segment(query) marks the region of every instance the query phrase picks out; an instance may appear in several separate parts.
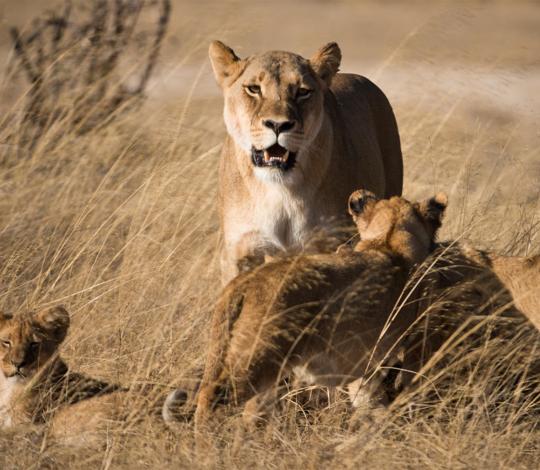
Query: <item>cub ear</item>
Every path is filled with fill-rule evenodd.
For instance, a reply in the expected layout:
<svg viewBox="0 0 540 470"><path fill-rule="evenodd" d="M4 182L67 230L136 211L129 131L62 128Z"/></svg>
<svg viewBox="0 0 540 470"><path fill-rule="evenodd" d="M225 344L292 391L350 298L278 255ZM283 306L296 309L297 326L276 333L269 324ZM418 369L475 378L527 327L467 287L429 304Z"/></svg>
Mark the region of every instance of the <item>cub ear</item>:
<svg viewBox="0 0 540 470"><path fill-rule="evenodd" d="M354 218L360 216L365 210L369 203L370 207L372 203L377 202L378 199L375 194L367 190L357 190L352 193L349 198L348 205L348 210L350 215Z"/></svg>
<svg viewBox="0 0 540 470"><path fill-rule="evenodd" d="M1 322L7 321L13 318L13 314L9 312L0 311L0 322Z"/></svg>
<svg viewBox="0 0 540 470"><path fill-rule="evenodd" d="M35 313L33 319L34 325L57 342L60 343L65 339L70 325L70 317L68 311L62 306L56 306L41 310Z"/></svg>
<svg viewBox="0 0 540 470"><path fill-rule="evenodd" d="M220 41L214 40L209 47L209 56L215 77L217 82L222 88L226 86L230 80L238 74L240 70L240 64L241 60L232 49Z"/></svg>
<svg viewBox="0 0 540 470"><path fill-rule="evenodd" d="M429 223L430 223L435 231L440 228L444 214L448 204L448 196L444 192L440 192L431 198L416 204L417 209L423 218Z"/></svg>
<svg viewBox="0 0 540 470"><path fill-rule="evenodd" d="M323 81L330 85L333 77L338 72L342 57L340 48L337 43L332 42L325 45L317 51L315 55L310 59L310 63L313 69Z"/></svg>

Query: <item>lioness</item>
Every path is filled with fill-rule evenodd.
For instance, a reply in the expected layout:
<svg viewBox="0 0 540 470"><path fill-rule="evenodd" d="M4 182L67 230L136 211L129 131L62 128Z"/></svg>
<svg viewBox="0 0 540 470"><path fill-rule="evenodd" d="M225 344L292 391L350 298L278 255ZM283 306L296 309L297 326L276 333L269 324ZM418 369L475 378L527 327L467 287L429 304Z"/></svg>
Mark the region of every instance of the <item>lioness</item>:
<svg viewBox="0 0 540 470"><path fill-rule="evenodd" d="M337 73L341 59L341 52L336 42L325 45L309 60L291 52L273 51L241 59L229 47L216 40L210 45L209 53L215 77L224 94L224 118L228 134L222 150L219 173L219 208L223 242L221 261L223 283L227 282L238 273L243 261L262 262L264 255L283 251L291 253L304 250L315 228L327 228L344 216L347 199L353 190L360 187L370 190L382 198L401 194L403 174L401 149L396 121L389 102L380 89L366 78L352 74Z"/></svg>
<svg viewBox="0 0 540 470"><path fill-rule="evenodd" d="M279 259L238 276L225 289L214 312L207 362L199 392L195 417L196 428L200 429L208 421L212 408L223 402L246 404L244 417L249 421L275 399L276 385L295 368L310 377L313 384L335 386L349 384L357 379L368 380L392 350L396 349L403 334L416 319L416 304L401 296L407 283L411 269L426 258L431 250L447 204L446 196L441 194L421 203L411 203L400 197L382 201L369 191L357 191L350 196L349 209L357 225L361 240L352 251L343 250L334 254L303 255ZM351 389L351 400L356 404L357 386Z"/></svg>
<svg viewBox="0 0 540 470"><path fill-rule="evenodd" d="M135 400L132 391L94 379L70 370L58 354L58 349L67 334L70 322L69 313L60 306L16 315L0 312L0 429L26 424L45 425L49 438L76 445L92 442L116 420L125 419L133 413ZM147 413L159 414L165 395L161 398L154 392L148 400L149 408ZM178 404L183 395L177 393L171 407Z"/></svg>

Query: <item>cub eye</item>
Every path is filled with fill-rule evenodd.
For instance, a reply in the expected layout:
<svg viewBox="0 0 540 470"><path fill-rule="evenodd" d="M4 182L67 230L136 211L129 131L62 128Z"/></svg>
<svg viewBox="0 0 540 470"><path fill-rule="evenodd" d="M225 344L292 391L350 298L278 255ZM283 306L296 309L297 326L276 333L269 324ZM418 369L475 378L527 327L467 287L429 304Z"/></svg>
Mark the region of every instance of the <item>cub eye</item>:
<svg viewBox="0 0 540 470"><path fill-rule="evenodd" d="M39 348L39 347L41 343L39 342L32 342L31 341L30 346L32 349L36 349Z"/></svg>
<svg viewBox="0 0 540 470"><path fill-rule="evenodd" d="M256 96L260 95L261 93L261 87L258 85L248 85L244 87L246 91L249 95Z"/></svg>
<svg viewBox="0 0 540 470"><path fill-rule="evenodd" d="M306 88L305 88L302 87L297 90L297 98L300 99L305 99L309 97L312 93L313 90Z"/></svg>
<svg viewBox="0 0 540 470"><path fill-rule="evenodd" d="M10 348L11 346L11 342L7 340L0 340L0 344L5 348Z"/></svg>

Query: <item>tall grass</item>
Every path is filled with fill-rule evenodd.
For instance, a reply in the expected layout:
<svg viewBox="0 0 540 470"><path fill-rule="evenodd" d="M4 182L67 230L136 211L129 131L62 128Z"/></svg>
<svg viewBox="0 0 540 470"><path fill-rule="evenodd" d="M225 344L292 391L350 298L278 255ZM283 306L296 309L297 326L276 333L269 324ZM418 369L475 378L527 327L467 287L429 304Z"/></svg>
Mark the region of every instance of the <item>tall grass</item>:
<svg viewBox="0 0 540 470"><path fill-rule="evenodd" d="M220 287L217 259L219 248L216 189L219 146L224 132L218 113L206 114L209 106L219 108L219 100L195 97L189 102L191 121L176 119L171 132L163 121L168 108L148 101L133 109L125 105L115 109L115 120L80 131L69 112L39 128L39 136L29 147L24 116L32 85L7 113L13 120L4 122L0 135L0 307L14 311L62 303L71 311L73 323L61 353L73 369L125 385L156 384L173 387L180 380L195 378L203 364L209 317ZM79 467L174 468L181 466L289 467L335 465L386 468L537 468L540 451L537 404L515 376L531 356L536 358L534 332L521 324L512 326L512 337L492 338L483 330L470 342L453 338L437 366L425 371L424 385L399 398L391 407L352 417L344 398L308 414L289 396L264 430L249 436L235 455L232 451L236 422L234 414L209 436L211 447L206 455L194 455L192 423L181 423L171 431L154 418L138 423L113 422L101 448L73 449L47 441L29 429L0 432L0 460L3 468ZM449 189L451 206L442 235L454 238L469 238L483 246L516 254L538 252L538 193L530 192L519 200L507 198L509 181L523 181L538 158L538 149L523 145L510 122L497 119L496 112L483 120L467 120L460 111L466 97L453 108L427 96L428 107L413 106L391 86L405 149L406 194L412 198L432 195L433 189ZM383 80L415 44L406 43L385 67ZM459 319L472 314L456 300L450 311ZM125 404L135 410L145 406L135 400ZM122 83L122 74L110 79L115 86ZM106 104L106 92L94 105ZM93 105L81 119L93 117Z"/></svg>

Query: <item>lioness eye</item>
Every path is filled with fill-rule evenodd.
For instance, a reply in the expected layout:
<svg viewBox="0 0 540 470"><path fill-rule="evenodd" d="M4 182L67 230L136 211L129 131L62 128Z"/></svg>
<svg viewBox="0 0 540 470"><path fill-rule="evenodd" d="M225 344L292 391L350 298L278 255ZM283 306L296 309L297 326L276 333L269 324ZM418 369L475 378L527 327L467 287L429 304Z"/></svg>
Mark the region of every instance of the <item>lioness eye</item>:
<svg viewBox="0 0 540 470"><path fill-rule="evenodd" d="M31 348L33 349L37 349L40 345L40 343L38 342L32 342L30 345Z"/></svg>
<svg viewBox="0 0 540 470"><path fill-rule="evenodd" d="M2 346L6 348L10 348L11 346L11 345L10 341L6 340L2 340L0 341L2 345Z"/></svg>
<svg viewBox="0 0 540 470"><path fill-rule="evenodd" d="M256 96L256 95L260 95L261 91L261 90L260 86L256 85L249 85L245 86L246 91L247 89L248 94Z"/></svg>
<svg viewBox="0 0 540 470"><path fill-rule="evenodd" d="M299 88L297 91L297 97L300 99L306 98L310 96L312 92L312 90L307 88Z"/></svg>

